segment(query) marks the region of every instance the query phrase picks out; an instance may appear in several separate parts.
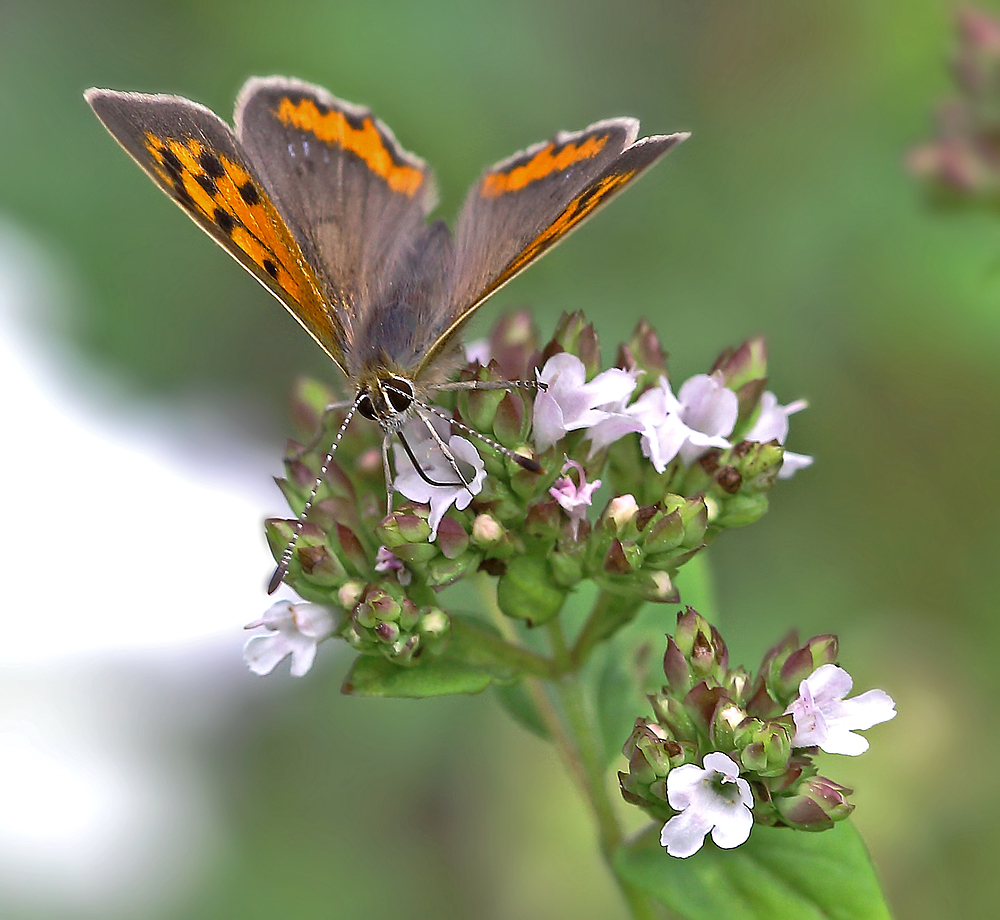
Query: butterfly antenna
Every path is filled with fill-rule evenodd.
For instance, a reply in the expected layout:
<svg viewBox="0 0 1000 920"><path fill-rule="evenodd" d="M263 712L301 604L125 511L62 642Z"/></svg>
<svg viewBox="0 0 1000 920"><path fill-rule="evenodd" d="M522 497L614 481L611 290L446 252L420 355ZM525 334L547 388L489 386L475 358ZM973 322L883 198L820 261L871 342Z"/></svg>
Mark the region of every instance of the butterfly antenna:
<svg viewBox="0 0 1000 920"><path fill-rule="evenodd" d="M421 408L444 420L454 427L485 443L493 449L507 458L517 463L523 468L534 473L540 473L542 469L539 463L532 458L521 455L465 424L455 419L434 405L420 402L416 402Z"/></svg>
<svg viewBox="0 0 1000 920"><path fill-rule="evenodd" d="M296 521L293 534L286 546L268 584L267 593L273 594L281 583L287 573L290 561L303 528L304 522L312 507L321 485L325 478L334 455L345 432L358 406L357 400L350 407L346 417L340 427L320 467L319 474L314 482L310 493Z"/></svg>

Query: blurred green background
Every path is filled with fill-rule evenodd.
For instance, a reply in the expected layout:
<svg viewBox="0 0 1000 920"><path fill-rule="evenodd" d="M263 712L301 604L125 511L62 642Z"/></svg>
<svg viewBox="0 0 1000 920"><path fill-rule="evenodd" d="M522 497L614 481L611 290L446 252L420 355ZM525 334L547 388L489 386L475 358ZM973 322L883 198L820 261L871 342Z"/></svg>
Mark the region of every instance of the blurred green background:
<svg viewBox="0 0 1000 920"><path fill-rule="evenodd" d="M898 917L992 916L1000 897L994 865L1000 856L996 718L1000 523L996 498L1000 377L1000 222L994 214L934 212L902 165L905 150L929 135L933 105L951 90L946 63L954 45L953 4L928 0L716 2L509 0L505 4L224 0L4 0L0 16L0 218L40 242L77 279L75 314L50 329L115 377L135 401L227 399L247 440L281 454L291 380L301 372L332 380L334 369L267 294L165 200L106 134L81 99L86 86L173 92L201 101L228 118L241 83L252 74L294 74L375 109L405 145L435 166L448 218L481 168L555 132L616 114L636 114L649 134L691 129L693 138L566 244L500 293L476 325L482 331L502 309L529 304L546 335L561 311L583 309L601 333L606 358L643 315L659 329L676 381L707 368L720 349L761 331L770 339L771 387L783 402L806 396L811 408L792 420L791 449L817 456L815 466L777 490L770 515L747 532L728 534L712 551L724 631L734 659L750 665L792 625L806 636L835 631L858 690L883 687L897 700L898 719L872 731L869 754L828 764L828 775L856 789L857 817ZM185 884L158 879L163 894L141 899L143 917L623 917L624 911L598 860L589 821L550 750L510 724L490 697L410 703L348 699L337 694L347 657L323 653L305 681L239 679L225 723L191 735L187 760L209 776L215 841ZM6 917L82 916L81 910L19 904L1 910ZM111 903L87 908L94 917L114 914Z"/></svg>

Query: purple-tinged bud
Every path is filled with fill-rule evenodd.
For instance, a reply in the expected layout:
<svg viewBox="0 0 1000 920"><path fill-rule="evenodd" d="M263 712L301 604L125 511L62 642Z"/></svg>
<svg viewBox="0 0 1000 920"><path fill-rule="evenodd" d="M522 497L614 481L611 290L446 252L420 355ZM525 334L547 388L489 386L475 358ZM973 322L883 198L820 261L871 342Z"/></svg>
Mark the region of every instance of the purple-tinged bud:
<svg viewBox="0 0 1000 920"><path fill-rule="evenodd" d="M731 702L722 687L716 686L710 687L705 681L701 681L692 688L683 700L684 705L705 731L709 731L712 727L716 711L721 706Z"/></svg>
<svg viewBox="0 0 1000 920"><path fill-rule="evenodd" d="M665 603L674 604L679 602L680 594L669 575L666 571L655 570L641 572L640 580L637 587L642 597L647 601L655 603Z"/></svg>
<svg viewBox="0 0 1000 920"><path fill-rule="evenodd" d="M678 647L691 663L692 670L696 677L712 677L720 683L724 676L728 665L728 650L719 632L692 608L688 606L683 613L679 614L675 636Z"/></svg>
<svg viewBox="0 0 1000 920"><path fill-rule="evenodd" d="M392 644L398 640L400 633L399 627L396 623L386 622L380 622L374 628L374 632L379 639L387 644Z"/></svg>
<svg viewBox="0 0 1000 920"><path fill-rule="evenodd" d="M426 509L422 509L425 513L421 515L414 509L409 511L399 510L394 512L382 520L376 528L376 535L387 548L391 550L398 556L397 548L408 544L421 545L427 545L431 531L427 520Z"/></svg>
<svg viewBox="0 0 1000 920"><path fill-rule="evenodd" d="M529 375L529 362L538 348L537 334L529 312L524 309L501 317L489 333L489 347L490 357L497 363L501 376L507 379L520 379Z"/></svg>
<svg viewBox="0 0 1000 920"><path fill-rule="evenodd" d="M619 354L619 366L628 369L635 366L645 372L646 379L655 382L662 376L667 376L666 358L656 333L645 319L639 322L628 343L623 346Z"/></svg>
<svg viewBox="0 0 1000 920"><path fill-rule="evenodd" d="M297 555L301 568L302 573L311 583L324 586L335 586L345 579L348 574L340 560L329 552L326 546L320 545L297 547Z"/></svg>
<svg viewBox="0 0 1000 920"><path fill-rule="evenodd" d="M342 524L336 524L336 533L340 548L340 557L354 567L356 572L363 572L369 568L369 560L366 550L353 530Z"/></svg>
<svg viewBox="0 0 1000 920"><path fill-rule="evenodd" d="M776 673L772 671L772 681L771 688L778 701L787 705L798 693L799 684L821 665L835 663L839 649L838 638L830 633L812 638L801 647L791 652L785 659Z"/></svg>
<svg viewBox="0 0 1000 920"><path fill-rule="evenodd" d="M613 538L603 561L603 568L605 572L611 575L623 576L632 574L641 564L641 551L632 543L624 543L617 538Z"/></svg>
<svg viewBox="0 0 1000 920"><path fill-rule="evenodd" d="M540 501L528 508L525 524L525 532L530 536L548 540L554 540L558 538L562 531L565 520L565 516L561 508L556 501L552 500Z"/></svg>
<svg viewBox="0 0 1000 920"><path fill-rule="evenodd" d="M767 377L767 348L766 339L762 336L755 336L745 341L736 349L726 349L718 357L712 367L710 373L721 371L727 387L735 391L749 382L759 380Z"/></svg>
<svg viewBox="0 0 1000 920"><path fill-rule="evenodd" d="M358 625L367 628L373 628L380 622L386 621L390 622L398 620L402 611L401 603L393 597L382 586L371 585L354 611L353 616Z"/></svg>
<svg viewBox="0 0 1000 920"><path fill-rule="evenodd" d="M580 358L586 370L588 380L600 371L600 356L597 336L592 325L587 323L581 311L570 314L564 313L557 323L553 338L544 348L540 360L542 365L551 356L563 350Z"/></svg>
<svg viewBox="0 0 1000 920"><path fill-rule="evenodd" d="M449 560L454 560L465 552L469 545L469 536L460 523L453 518L446 515L439 521L437 542L443 556Z"/></svg>
<svg viewBox="0 0 1000 920"><path fill-rule="evenodd" d="M497 404L495 412L491 420L492 430L497 440L506 447L513 449L520 444L524 436L524 402L520 397L508 392L500 391L493 391L500 393L502 397Z"/></svg>
<svg viewBox="0 0 1000 920"><path fill-rule="evenodd" d="M408 598L404 597L400 603L399 623L402 629L408 631L414 628L420 618L421 614L420 610L414 602Z"/></svg>
<svg viewBox="0 0 1000 920"><path fill-rule="evenodd" d="M684 695L690 690L694 683L690 666L687 658L680 649L674 639L668 635L663 662L663 667L670 692L679 695Z"/></svg>
<svg viewBox="0 0 1000 920"><path fill-rule="evenodd" d="M649 696L649 700L657 722L679 741L695 741L698 737L698 728L690 712L681 701L673 697L658 694Z"/></svg>
<svg viewBox="0 0 1000 920"><path fill-rule="evenodd" d="M723 685L732 699L742 704L751 682L751 677L747 671L741 666L728 671L723 682Z"/></svg>
<svg viewBox="0 0 1000 920"><path fill-rule="evenodd" d="M671 768L669 744L673 746L675 753L679 750L679 746L661 726L643 719L637 719L633 731L623 747L623 753L629 761L629 774L639 782L648 783L665 776Z"/></svg>
<svg viewBox="0 0 1000 920"><path fill-rule="evenodd" d="M848 802L847 797L854 791L822 776L816 776L804 781L792 795L776 796L773 801L785 824L796 829L811 831L817 831L829 829L837 822L847 817L854 810L854 805Z"/></svg>

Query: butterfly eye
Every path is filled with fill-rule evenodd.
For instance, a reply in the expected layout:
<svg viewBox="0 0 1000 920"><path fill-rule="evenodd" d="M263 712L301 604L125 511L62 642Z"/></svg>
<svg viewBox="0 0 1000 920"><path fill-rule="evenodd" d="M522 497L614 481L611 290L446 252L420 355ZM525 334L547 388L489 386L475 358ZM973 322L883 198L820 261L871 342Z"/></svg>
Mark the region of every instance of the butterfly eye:
<svg viewBox="0 0 1000 920"><path fill-rule="evenodd" d="M377 418L373 403L369 395L366 393L358 399L356 404L358 413L364 417L373 421Z"/></svg>
<svg viewBox="0 0 1000 920"><path fill-rule="evenodd" d="M384 388L389 402L394 410L398 413L404 412L412 406L413 398L413 392L412 385L403 378L393 377Z"/></svg>

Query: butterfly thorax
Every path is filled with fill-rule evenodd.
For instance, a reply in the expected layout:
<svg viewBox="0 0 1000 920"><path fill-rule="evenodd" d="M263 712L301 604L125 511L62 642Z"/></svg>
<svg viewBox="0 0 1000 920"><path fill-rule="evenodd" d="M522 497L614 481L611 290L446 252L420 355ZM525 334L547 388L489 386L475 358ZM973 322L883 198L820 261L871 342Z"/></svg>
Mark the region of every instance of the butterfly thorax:
<svg viewBox="0 0 1000 920"><path fill-rule="evenodd" d="M396 374L373 374L359 386L355 402L358 411L363 417L377 422L385 434L393 434L399 431L409 417L414 401L414 388L412 382L406 378Z"/></svg>

